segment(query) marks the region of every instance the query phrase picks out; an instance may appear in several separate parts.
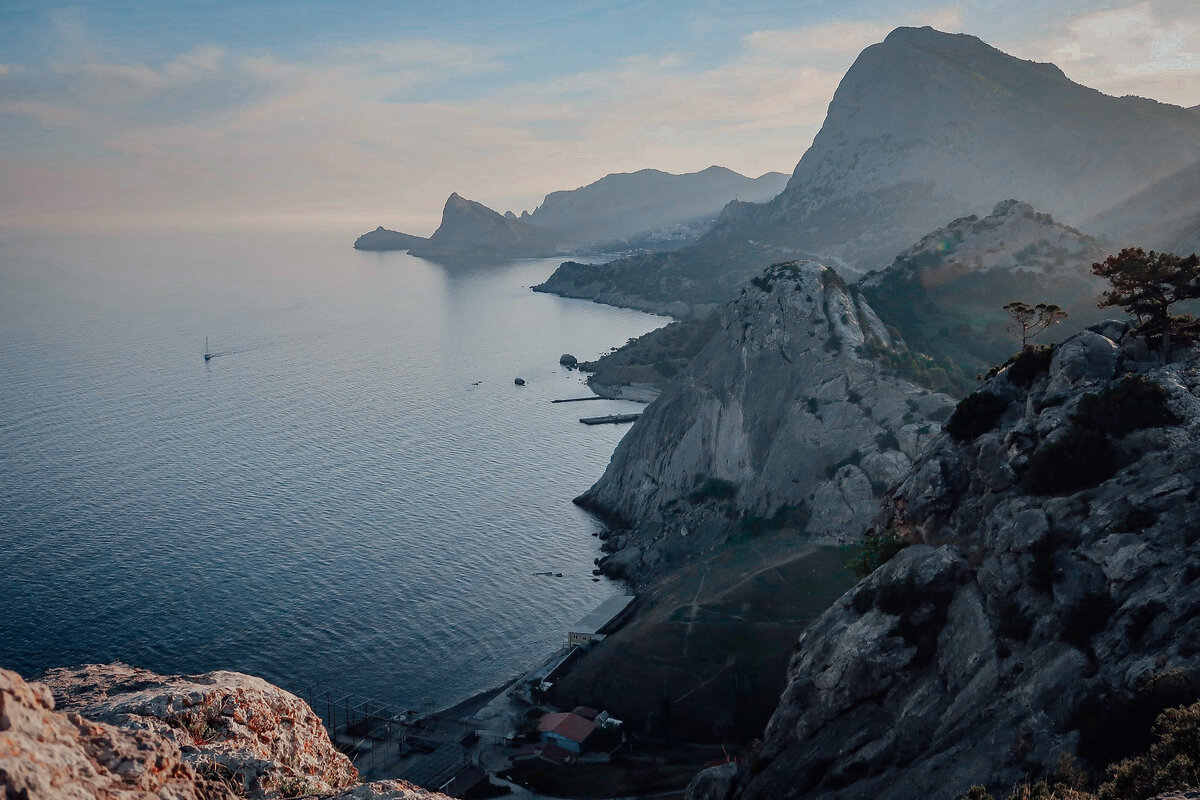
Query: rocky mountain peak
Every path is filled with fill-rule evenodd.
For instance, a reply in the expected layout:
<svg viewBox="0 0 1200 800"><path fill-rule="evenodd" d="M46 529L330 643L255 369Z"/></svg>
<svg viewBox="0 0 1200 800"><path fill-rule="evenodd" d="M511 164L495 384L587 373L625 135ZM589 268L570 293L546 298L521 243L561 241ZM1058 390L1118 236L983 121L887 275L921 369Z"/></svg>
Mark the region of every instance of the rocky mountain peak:
<svg viewBox="0 0 1200 800"><path fill-rule="evenodd" d="M1027 776L1050 773L1065 752L1103 781L1126 769L1108 765L1148 753L1158 712L1200 700L1200 529L1191 513L1200 490L1200 354L1194 348L1163 365L1125 323L1107 322L1080 333L1047 352L1029 351L1000 371L978 392L961 402L940 435L891 493L872 527L896 533L911 544L831 607L801 638L789 670L789 682L754 763L696 781L690 797L827 797L858 798L961 797L976 783L1002 796ZM1139 798L1162 791L1147 785Z"/></svg>
<svg viewBox="0 0 1200 800"><path fill-rule="evenodd" d="M817 538L850 540L861 534L878 505L879 495L894 483L938 429L937 419L948 413L952 401L895 376L870 354L902 355L903 344L894 340L872 310L834 271L816 262L785 262L768 267L725 307L719 330L686 370L663 391L620 443L605 474L578 502L626 523L629 530L610 539L605 548L616 552L603 563L608 571L639 579L654 576L664 565L727 536L731 518L750 516L771 520Z"/></svg>

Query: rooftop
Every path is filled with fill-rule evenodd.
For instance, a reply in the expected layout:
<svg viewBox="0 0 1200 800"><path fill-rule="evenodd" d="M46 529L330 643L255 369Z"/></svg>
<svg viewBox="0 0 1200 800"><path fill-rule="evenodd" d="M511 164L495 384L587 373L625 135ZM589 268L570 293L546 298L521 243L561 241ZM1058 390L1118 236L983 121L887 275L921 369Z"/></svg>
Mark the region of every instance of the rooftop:
<svg viewBox="0 0 1200 800"><path fill-rule="evenodd" d="M592 722L576 714L567 712L555 712L544 715L539 722L538 729L540 733L554 733L577 743L581 744L595 731L597 726Z"/></svg>

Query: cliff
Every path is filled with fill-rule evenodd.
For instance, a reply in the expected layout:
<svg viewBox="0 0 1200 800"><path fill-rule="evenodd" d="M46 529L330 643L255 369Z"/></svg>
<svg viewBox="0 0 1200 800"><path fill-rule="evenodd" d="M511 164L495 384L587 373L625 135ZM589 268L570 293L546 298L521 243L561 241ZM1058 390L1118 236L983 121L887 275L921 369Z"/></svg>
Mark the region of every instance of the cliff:
<svg viewBox="0 0 1200 800"><path fill-rule="evenodd" d="M887 353L902 354L904 344L894 341L871 309L826 266L792 262L771 266L725 307L718 330L691 363L646 410L618 446L602 478L576 501L629 527L608 537L604 549L614 551L601 565L606 571L642 581L726 538L735 519L751 524L786 525L810 536L852 539L860 535L877 509L879 496L902 476L953 404L951 400L891 374L882 364L858 352L869 339Z"/></svg>
<svg viewBox="0 0 1200 800"><path fill-rule="evenodd" d="M689 790L690 798L864 798L961 797L975 784L1002 795L1031 776L1054 776L1061 754L1072 754L1101 781L1114 781L1101 795L1110 798L1148 797L1168 789L1194 788L1180 762L1153 761L1171 750L1161 737L1178 728L1180 753L1194 752L1200 705L1168 714L1152 729L1160 712L1200 701L1200 528L1193 513L1200 483L1200 353L1178 348L1173 362L1162 365L1125 323L1107 322L1067 339L1048 359L1032 355L1009 366L959 406L941 434L888 497L873 527L895 531L911 544L835 603L800 639L789 668L788 684L756 755L739 766L702 774Z"/></svg>
<svg viewBox="0 0 1200 800"><path fill-rule="evenodd" d="M785 190L768 204L732 203L696 245L676 253L634 257L585 271L570 264L544 284L548 291L615 302L710 304L726 299L765 262L804 256L815 258L850 276L881 268L923 234L965 213L982 213L1000 198L1017 197L1076 225L1200 160L1200 118L1194 111L1135 97L1114 98L1070 81L1056 66L1013 58L972 36L942 33L929 28L897 28L882 42L864 50L843 78L831 102L823 126L799 162ZM1105 235L1105 229L1088 228L1089 233Z"/></svg>
<svg viewBox="0 0 1200 800"><path fill-rule="evenodd" d="M178 800L231 800L236 797L273 798L306 796L343 800L435 800L443 797L394 780L361 785L352 763L332 745L319 719L303 701L255 677L229 672L167 677L119 664L50 671L42 682L28 683L15 673L0 669L0 797L46 800L65 798L174 798Z"/></svg>
<svg viewBox="0 0 1200 800"><path fill-rule="evenodd" d="M465 199L454 192L446 201L440 226L427 241L410 248L412 255L433 258L482 259L499 259L525 257L539 257L553 255L556 249L554 236L522 219L505 217L477 202Z"/></svg>

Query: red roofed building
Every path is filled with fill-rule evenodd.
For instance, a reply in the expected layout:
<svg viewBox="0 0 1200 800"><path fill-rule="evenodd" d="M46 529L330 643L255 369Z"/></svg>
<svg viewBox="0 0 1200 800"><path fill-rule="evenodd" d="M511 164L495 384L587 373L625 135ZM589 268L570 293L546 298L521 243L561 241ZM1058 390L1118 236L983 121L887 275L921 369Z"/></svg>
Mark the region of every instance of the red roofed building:
<svg viewBox="0 0 1200 800"><path fill-rule="evenodd" d="M539 722L538 730L541 741L551 742L568 751L577 754L583 751L589 739L597 728L595 723L575 713L563 712L555 712L544 715Z"/></svg>

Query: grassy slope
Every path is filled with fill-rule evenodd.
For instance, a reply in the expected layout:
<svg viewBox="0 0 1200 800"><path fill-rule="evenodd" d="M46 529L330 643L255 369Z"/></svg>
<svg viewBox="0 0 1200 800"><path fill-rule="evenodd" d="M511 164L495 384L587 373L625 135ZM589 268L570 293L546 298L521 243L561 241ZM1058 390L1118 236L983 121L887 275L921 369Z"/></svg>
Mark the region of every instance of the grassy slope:
<svg viewBox="0 0 1200 800"><path fill-rule="evenodd" d="M857 580L844 568L849 555L842 549L801 544L792 530L780 530L740 539L676 571L644 592L638 614L622 629L594 649L555 689L555 701L564 708L580 703L605 708L626 721L629 731L645 736L701 742L743 744L760 735L785 685L785 670L796 641L803 629Z"/></svg>

